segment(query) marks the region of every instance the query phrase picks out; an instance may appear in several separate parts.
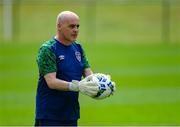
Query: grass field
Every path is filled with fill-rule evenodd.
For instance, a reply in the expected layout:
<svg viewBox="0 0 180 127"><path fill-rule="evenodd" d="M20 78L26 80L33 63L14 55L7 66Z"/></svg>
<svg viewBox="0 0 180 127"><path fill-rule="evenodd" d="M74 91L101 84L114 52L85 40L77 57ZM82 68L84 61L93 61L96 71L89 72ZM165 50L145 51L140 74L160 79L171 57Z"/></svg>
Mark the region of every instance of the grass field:
<svg viewBox="0 0 180 127"><path fill-rule="evenodd" d="M38 49L41 44L35 42L40 42L53 36L55 31L55 22L57 14L63 10L71 10L76 12L81 18L81 25L78 40L87 43L83 43L87 55L92 68L94 72L98 72L110 74L117 85L117 91L113 96L104 100L94 100L81 94L79 99L81 106L81 117L79 121L79 125L180 125L180 42L180 18L179 14L180 10L179 2L172 2L170 8L170 20L169 29L170 43L163 42L163 15L162 0L150 1L139 1L134 0L120 1L92 1L60 0L45 0L32 0L30 1L22 0L14 4L13 9L13 38L14 42L3 43L3 21L0 25L0 125L34 125L35 99L38 76L38 69L36 63L36 57ZM0 3L0 17L3 17L3 5Z"/></svg>
<svg viewBox="0 0 180 127"><path fill-rule="evenodd" d="M81 112L81 117L79 121L79 125L180 125L180 49L180 45L176 44L169 45L159 44L145 45L139 44L129 45L114 43L113 44L107 43L103 44L91 43L83 43L87 55L92 69L96 72L109 73L117 85L117 91L113 96L104 100L94 100L83 95L80 96ZM30 43L27 44L15 43L16 42L7 44L0 43L0 125L34 125L35 96L37 84L38 72L35 59L40 44Z"/></svg>

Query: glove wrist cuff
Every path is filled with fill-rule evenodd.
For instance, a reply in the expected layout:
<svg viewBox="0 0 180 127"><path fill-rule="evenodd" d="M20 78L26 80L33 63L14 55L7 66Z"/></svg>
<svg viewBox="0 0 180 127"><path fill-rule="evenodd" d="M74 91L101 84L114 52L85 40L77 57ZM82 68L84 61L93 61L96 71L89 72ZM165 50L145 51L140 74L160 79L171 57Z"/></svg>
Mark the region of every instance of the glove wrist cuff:
<svg viewBox="0 0 180 127"><path fill-rule="evenodd" d="M78 84L77 84L70 82L69 81L68 86L69 91L79 91L79 89Z"/></svg>

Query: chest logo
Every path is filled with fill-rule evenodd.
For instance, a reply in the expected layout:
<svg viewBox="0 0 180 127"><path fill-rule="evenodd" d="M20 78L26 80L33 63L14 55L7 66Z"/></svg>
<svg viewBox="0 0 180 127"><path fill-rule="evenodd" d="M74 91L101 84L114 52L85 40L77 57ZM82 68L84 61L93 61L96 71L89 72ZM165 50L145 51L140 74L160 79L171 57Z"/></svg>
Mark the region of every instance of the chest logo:
<svg viewBox="0 0 180 127"><path fill-rule="evenodd" d="M76 58L80 63L81 61L81 53L77 51L75 53Z"/></svg>
<svg viewBox="0 0 180 127"><path fill-rule="evenodd" d="M64 60L65 58L65 56L64 55L60 55L59 58L60 60Z"/></svg>

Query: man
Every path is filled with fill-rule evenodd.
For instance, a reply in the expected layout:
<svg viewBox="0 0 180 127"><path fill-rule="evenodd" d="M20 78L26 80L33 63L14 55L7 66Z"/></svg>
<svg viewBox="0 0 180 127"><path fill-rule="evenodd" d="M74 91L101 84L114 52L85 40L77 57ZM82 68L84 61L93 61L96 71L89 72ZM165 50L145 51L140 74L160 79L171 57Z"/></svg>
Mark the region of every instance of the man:
<svg viewBox="0 0 180 127"><path fill-rule="evenodd" d="M57 16L56 27L56 33L55 37L48 41L43 44L40 49L38 55L37 59L37 63L39 68L39 78L36 99L36 117L35 126L54 126L52 125L59 126L77 126L77 120L80 118L78 97L79 95L79 91L87 95L92 96L97 94L97 90L98 88L96 83L91 80L92 76L90 75L93 73L90 67L87 59L81 45L75 42L78 35L80 23L79 25L79 16L73 12L67 11L63 11ZM82 76L87 77L81 81Z"/></svg>

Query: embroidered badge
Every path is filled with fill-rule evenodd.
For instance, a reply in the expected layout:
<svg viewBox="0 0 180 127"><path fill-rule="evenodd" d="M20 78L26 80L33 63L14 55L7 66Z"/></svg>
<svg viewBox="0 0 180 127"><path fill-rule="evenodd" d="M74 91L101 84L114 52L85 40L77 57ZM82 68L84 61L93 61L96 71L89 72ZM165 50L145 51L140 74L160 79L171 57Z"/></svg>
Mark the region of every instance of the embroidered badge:
<svg viewBox="0 0 180 127"><path fill-rule="evenodd" d="M81 61L81 53L77 51L75 53L76 58L80 63Z"/></svg>

